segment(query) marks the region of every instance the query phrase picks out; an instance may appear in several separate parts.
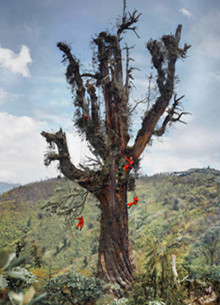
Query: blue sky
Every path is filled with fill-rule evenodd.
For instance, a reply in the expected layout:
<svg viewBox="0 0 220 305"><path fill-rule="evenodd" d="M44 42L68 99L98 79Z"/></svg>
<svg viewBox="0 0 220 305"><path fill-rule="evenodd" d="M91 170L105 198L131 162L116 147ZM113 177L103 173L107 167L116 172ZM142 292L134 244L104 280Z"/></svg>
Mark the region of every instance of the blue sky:
<svg viewBox="0 0 220 305"><path fill-rule="evenodd" d="M43 159L47 144L40 135L41 130L57 131L61 125L66 132L73 161L76 165L88 151L77 135L73 127L72 119L74 110L72 104L71 94L65 80L65 66L61 63L62 55L56 46L56 42L63 41L70 44L75 55L80 59L84 70L91 70L91 58L92 52L89 46L92 37L103 30L109 29L113 31L116 19L122 12L122 1L86 0L14 0L6 1L0 0L0 123L1 127L0 142L0 181L26 183L58 175L55 163L48 168L43 167ZM183 100L184 109L193 115L186 117L187 125L177 124L169 130L161 140L153 140L153 146L146 148L142 160L142 173L149 175L160 172L184 170L194 167L205 167L209 166L220 169L220 104L219 100L220 92L220 6L219 1L193 0L127 0L128 10L136 9L142 13L138 26L139 40L132 32L126 35L129 45L136 45L131 54L135 61L135 65L141 70L134 73L136 90L132 93L131 101L144 97L147 91L147 77L150 73L150 57L145 46L149 38L158 39L164 34L174 33L178 23L183 25L181 41L182 45L186 42L192 46L188 53L188 59L178 61L177 70L180 81L176 88L178 96L185 95ZM142 108L133 118L134 133L141 126L139 118Z"/></svg>

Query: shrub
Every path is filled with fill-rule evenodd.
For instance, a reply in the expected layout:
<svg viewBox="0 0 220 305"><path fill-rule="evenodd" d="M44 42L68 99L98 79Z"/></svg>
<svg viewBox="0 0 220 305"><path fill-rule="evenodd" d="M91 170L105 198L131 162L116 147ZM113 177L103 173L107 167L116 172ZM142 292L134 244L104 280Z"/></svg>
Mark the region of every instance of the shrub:
<svg viewBox="0 0 220 305"><path fill-rule="evenodd" d="M73 271L71 271L65 274L60 274L55 277L51 278L46 284L44 288L47 293L47 297L42 301L41 305L51 305L70 304L85 305L90 304L94 304L99 297L103 295L103 293L107 291L108 285L103 281L97 278L91 277L89 278Z"/></svg>

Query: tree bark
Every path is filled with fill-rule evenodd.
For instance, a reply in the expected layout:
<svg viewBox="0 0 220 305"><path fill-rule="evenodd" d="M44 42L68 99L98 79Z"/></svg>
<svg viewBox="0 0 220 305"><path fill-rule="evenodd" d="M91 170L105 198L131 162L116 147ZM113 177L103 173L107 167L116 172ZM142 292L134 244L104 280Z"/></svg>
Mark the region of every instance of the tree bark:
<svg viewBox="0 0 220 305"><path fill-rule="evenodd" d="M126 185L123 186L116 191L114 178L109 179L106 186L102 189L101 193L97 197L102 205L102 211L100 224L101 226L99 242L98 256L97 275L112 284L118 283L118 289L112 289L116 296L121 297L123 294L122 289L128 289L133 280L132 273L134 269L134 264L132 256L131 246L129 241L128 224L127 197L127 192Z"/></svg>
<svg viewBox="0 0 220 305"><path fill-rule="evenodd" d="M133 281L133 277L132 275L135 266L132 255L131 247L129 239L128 226L127 192L127 188L126 184L116 187L116 180L114 175L116 168L113 163L110 171L111 175L109 176L97 198L101 202L102 210L100 225L101 226L99 242L98 256L97 275L112 284L118 283L118 287L112 291L120 298L123 294L123 289L128 289Z"/></svg>

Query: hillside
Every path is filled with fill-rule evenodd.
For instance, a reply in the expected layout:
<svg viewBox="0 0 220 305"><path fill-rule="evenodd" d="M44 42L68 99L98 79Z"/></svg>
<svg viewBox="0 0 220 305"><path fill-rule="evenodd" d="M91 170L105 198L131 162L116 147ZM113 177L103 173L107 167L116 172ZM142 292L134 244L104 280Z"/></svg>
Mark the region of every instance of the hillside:
<svg viewBox="0 0 220 305"><path fill-rule="evenodd" d="M150 177L141 177L137 182L136 193L139 198L138 206L133 206L129 211L129 227L131 240L138 271L143 271L143 262L146 258L146 254L151 247L156 244L162 250L168 248L177 255L178 262L185 260L194 267L206 261L205 255L198 255L198 247L202 247L205 234L213 227L215 231L220 229L220 172L213 169L193 169L183 172L157 175ZM71 225L64 227L65 222L63 216L57 216L41 209L47 202L59 199L59 190L64 189L67 193L71 183L63 179L54 179L35 183L19 187L9 191L0 196L0 247L16 250L16 242L25 241L25 253L30 253L30 264L32 264L33 249L40 249L45 269L53 262L53 268L61 269L71 265L78 271L82 271L87 274L93 273L96 267L98 244L100 211L97 200L89 195L87 199L83 213L85 220L85 225L81 232L75 229L77 221L73 219ZM215 264L219 263L219 240L213 258ZM134 194L130 193L127 200L132 201Z"/></svg>

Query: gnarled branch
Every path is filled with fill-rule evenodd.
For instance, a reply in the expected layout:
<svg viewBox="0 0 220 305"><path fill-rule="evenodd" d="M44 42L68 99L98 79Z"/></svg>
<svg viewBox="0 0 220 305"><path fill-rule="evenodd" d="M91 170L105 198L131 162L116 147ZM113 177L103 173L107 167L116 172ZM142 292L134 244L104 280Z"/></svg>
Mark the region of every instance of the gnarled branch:
<svg viewBox="0 0 220 305"><path fill-rule="evenodd" d="M179 100L180 101L184 96L179 97L181 98L176 99L176 93L174 97L174 102L171 108L168 109L167 112L168 113L163 122L161 127L158 129L153 131L153 135L155 135L159 137L161 137L164 133L169 122L170 126L173 122L177 122L178 121L182 123L187 124L183 121L179 119L183 116L181 115L187 115L192 113L186 112L180 112L182 113L177 112L178 106L180 106ZM174 116L177 115L177 117Z"/></svg>
<svg viewBox="0 0 220 305"><path fill-rule="evenodd" d="M71 53L70 47L63 43L58 43L57 45L62 52L64 52L64 61L68 59L68 64L66 74L67 82L72 86L72 90L75 90L76 85L76 96L75 105L77 108L77 113L78 119L76 120L76 124L80 130L86 133L86 138L94 148L97 154L98 154L103 158L105 157L105 153L106 147L104 137L101 126L101 122L99 117L96 90L94 86L89 84L89 81L87 81L85 87L83 83L82 77L88 77L93 78L98 80L100 74L96 73L96 74L85 73L81 75L80 70L79 63ZM87 102L85 97L86 89L90 97ZM91 100L91 116L89 105ZM81 116L79 109L83 110ZM96 138L94 138L94 134L98 134Z"/></svg>
<svg viewBox="0 0 220 305"><path fill-rule="evenodd" d="M80 179L84 174L84 172L78 169L74 166L70 160L70 157L67 145L66 136L64 132L63 132L61 128L59 131L54 134L52 133L44 132L44 130L41 134L51 146L51 144L56 144L57 150L58 148L58 153L50 152L46 155L47 160L46 158L45 162L50 162L56 160L58 160L60 164L60 169L63 174L71 180Z"/></svg>
<svg viewBox="0 0 220 305"><path fill-rule="evenodd" d="M180 56L180 51L179 44L181 33L182 26L178 25L175 36L173 35L164 35L159 42L155 40L150 40L147 45L152 57L152 62L157 71L157 83L159 90L159 96L154 104L149 111L147 111L142 122L142 125L136 137L135 142L133 148L133 154L134 158L138 158L141 154L146 146L150 141L155 129L155 127L160 118L163 114L168 106L172 97L174 88L175 72L175 66L177 58ZM164 126L166 126L169 120L168 119L164 122ZM165 64L167 65L165 68Z"/></svg>
<svg viewBox="0 0 220 305"><path fill-rule="evenodd" d="M89 114L88 104L87 104L85 96L85 88L80 74L79 67L79 63L74 57L71 53L71 50L69 46L64 43L58 42L57 46L64 54L64 60L65 62L68 58L69 63L67 67L66 76L68 83L72 86L72 90L74 90L75 85L77 86L76 95L76 100L75 105L81 107L83 111L83 115L88 116Z"/></svg>
<svg viewBox="0 0 220 305"><path fill-rule="evenodd" d="M58 152L56 153L52 152L47 153L45 157L46 157L45 164L49 164L50 162L55 160L59 161L59 167L64 176L73 181L77 180L77 183L85 188L92 193L94 192L94 187L97 183L97 176L100 174L99 171L96 172L88 170L87 171L83 171L75 167L71 161L70 162L70 157L67 144L66 137L65 133L61 129L54 134L45 132L43 131L41 134L46 140L50 145L55 144L57 148Z"/></svg>
<svg viewBox="0 0 220 305"><path fill-rule="evenodd" d="M137 23L140 16L141 16L141 12L140 14L137 14L137 10L133 10L135 11L131 14L129 11L127 16L126 9L126 1L124 0L123 7L123 15L121 24L118 27L117 36L120 37L120 36L123 32L127 30L131 30L134 31L134 32L138 38L140 38L136 31L137 27L135 26L132 27L133 24Z"/></svg>

